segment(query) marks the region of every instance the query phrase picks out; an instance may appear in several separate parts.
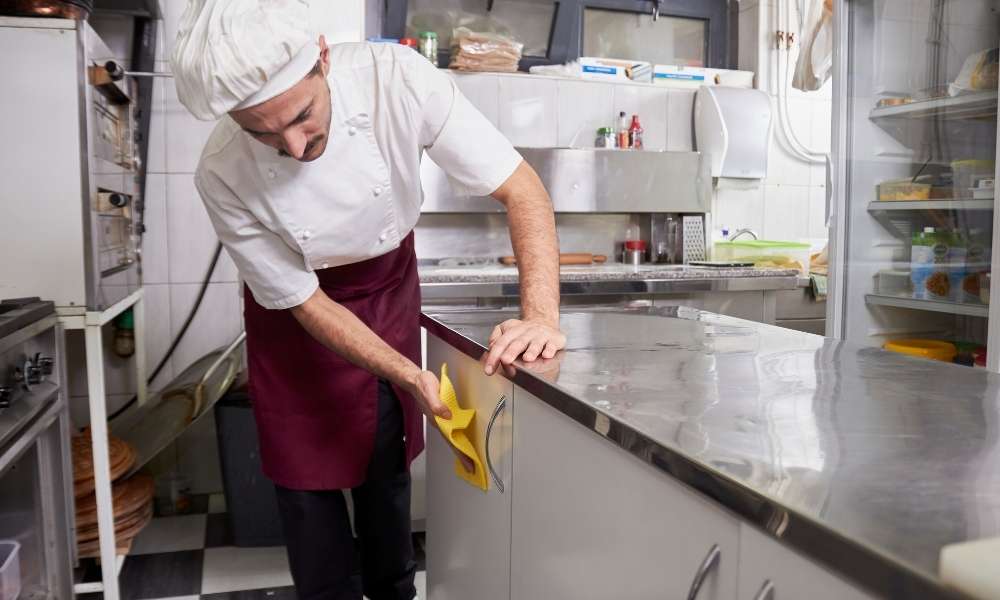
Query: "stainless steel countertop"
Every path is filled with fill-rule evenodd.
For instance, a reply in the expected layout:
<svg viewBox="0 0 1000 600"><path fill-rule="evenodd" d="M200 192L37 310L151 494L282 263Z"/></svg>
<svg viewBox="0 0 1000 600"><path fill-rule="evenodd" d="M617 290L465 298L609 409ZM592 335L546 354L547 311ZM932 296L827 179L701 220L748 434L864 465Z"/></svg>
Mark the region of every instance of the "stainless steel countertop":
<svg viewBox="0 0 1000 600"><path fill-rule="evenodd" d="M512 381L619 446L706 495L793 548L877 594L895 598L958 598L938 580L939 551L946 544L1000 535L1000 376L976 369L915 359L817 336L680 307L602 310L563 314L562 323L570 345L555 362L519 367ZM483 353L492 327L511 313L499 311L464 311L424 315L423 324L428 330L476 359Z"/></svg>
<svg viewBox="0 0 1000 600"><path fill-rule="evenodd" d="M560 270L561 292L566 295L683 293L718 291L747 291L793 289L797 287L799 272L793 269L733 268L728 269L702 268L679 265L664 265L650 264L634 266L617 263L581 266L563 266ZM427 299L457 297L516 297L520 294L517 267L496 264L461 266L420 266L419 273L423 295Z"/></svg>

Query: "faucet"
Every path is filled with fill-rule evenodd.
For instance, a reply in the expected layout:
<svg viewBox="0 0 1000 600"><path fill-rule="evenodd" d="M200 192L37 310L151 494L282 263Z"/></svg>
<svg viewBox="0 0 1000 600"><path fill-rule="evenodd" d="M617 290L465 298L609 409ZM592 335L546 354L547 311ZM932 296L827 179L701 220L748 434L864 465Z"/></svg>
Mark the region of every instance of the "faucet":
<svg viewBox="0 0 1000 600"><path fill-rule="evenodd" d="M734 241L740 236L745 234L749 234L755 240L759 239L758 235L752 230L748 228L741 228L728 237L728 241Z"/></svg>

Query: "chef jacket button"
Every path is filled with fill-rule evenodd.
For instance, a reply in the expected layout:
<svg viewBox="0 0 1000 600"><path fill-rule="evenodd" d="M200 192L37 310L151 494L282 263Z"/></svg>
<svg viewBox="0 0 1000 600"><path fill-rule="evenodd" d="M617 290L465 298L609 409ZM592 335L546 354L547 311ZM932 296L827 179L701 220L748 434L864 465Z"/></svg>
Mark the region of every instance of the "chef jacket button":
<svg viewBox="0 0 1000 600"><path fill-rule="evenodd" d="M325 262L321 264L321 268L324 269L330 268L329 267L329 263L327 262Z"/></svg>
<svg viewBox="0 0 1000 600"><path fill-rule="evenodd" d="M357 132L357 129L353 126L348 129L348 133L350 136L354 136Z"/></svg>
<svg viewBox="0 0 1000 600"><path fill-rule="evenodd" d="M301 233L301 239L306 240L310 239L311 235L312 235L310 231L308 230L303 230Z"/></svg>
<svg viewBox="0 0 1000 600"><path fill-rule="evenodd" d="M373 188L373 193L375 196L379 196L382 192L383 191L381 187L377 186Z"/></svg>
<svg viewBox="0 0 1000 600"><path fill-rule="evenodd" d="M385 242L388 236L387 233L384 232L379 235L379 241L381 242Z"/></svg>
<svg viewBox="0 0 1000 600"><path fill-rule="evenodd" d="M270 169L269 168L268 173L269 178L273 179L276 178L277 174L275 170L274 169Z"/></svg>

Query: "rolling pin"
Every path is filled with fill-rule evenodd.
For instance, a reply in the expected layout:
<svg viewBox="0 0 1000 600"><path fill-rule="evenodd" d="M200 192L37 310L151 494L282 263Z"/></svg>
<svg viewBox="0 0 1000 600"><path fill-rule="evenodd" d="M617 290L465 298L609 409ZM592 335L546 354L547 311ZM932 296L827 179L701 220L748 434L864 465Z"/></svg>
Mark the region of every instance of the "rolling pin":
<svg viewBox="0 0 1000 600"><path fill-rule="evenodd" d="M589 265L593 263L603 263L607 261L607 256L603 255L595 255L588 253L561 253L559 257L559 265ZM500 258L500 263L508 266L516 264L516 258L513 256L504 256Z"/></svg>

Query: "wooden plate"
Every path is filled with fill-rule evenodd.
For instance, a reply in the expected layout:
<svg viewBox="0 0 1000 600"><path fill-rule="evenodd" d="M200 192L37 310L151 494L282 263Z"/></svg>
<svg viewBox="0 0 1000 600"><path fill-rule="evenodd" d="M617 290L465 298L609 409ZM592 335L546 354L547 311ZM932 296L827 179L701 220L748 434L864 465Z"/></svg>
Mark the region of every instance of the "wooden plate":
<svg viewBox="0 0 1000 600"><path fill-rule="evenodd" d="M93 459L89 428L83 434L76 436L72 439L72 452L74 476L74 496L80 497L93 492L95 486L93 475ZM134 449L124 441L114 436L109 436L109 456L111 476L113 482L130 470L135 461L136 457Z"/></svg>
<svg viewBox="0 0 1000 600"><path fill-rule="evenodd" d="M135 512L143 506L151 502L155 489L152 477L145 474L139 474L116 484L112 488L114 514L116 521L123 516ZM96 496L91 494L77 499L76 504L76 520L78 528L96 524L97 518Z"/></svg>
<svg viewBox="0 0 1000 600"><path fill-rule="evenodd" d="M153 504L151 502L140 507L135 511L115 519L115 531L116 539L120 540L130 534L134 535L138 533L136 527L146 523L151 517L153 510ZM98 539L99 535L99 530L97 524L77 528L77 542L81 543Z"/></svg>

